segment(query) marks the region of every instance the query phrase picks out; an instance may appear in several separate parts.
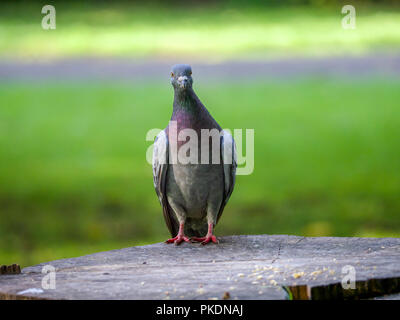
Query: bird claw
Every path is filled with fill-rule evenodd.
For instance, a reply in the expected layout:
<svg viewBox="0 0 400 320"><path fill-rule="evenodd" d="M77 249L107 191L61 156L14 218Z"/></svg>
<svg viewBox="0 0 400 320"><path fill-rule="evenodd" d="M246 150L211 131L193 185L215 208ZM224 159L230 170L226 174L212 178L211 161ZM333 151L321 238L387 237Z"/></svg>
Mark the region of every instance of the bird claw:
<svg viewBox="0 0 400 320"><path fill-rule="evenodd" d="M176 237L166 240L165 243L175 243L173 244L178 245L184 241L186 242L190 242L190 239L188 237L180 235L176 236Z"/></svg>
<svg viewBox="0 0 400 320"><path fill-rule="evenodd" d="M212 242L218 245L219 241L216 237L217 236L212 235L208 235L204 237L194 237L190 239L194 242L201 242L202 245L206 245L207 243Z"/></svg>

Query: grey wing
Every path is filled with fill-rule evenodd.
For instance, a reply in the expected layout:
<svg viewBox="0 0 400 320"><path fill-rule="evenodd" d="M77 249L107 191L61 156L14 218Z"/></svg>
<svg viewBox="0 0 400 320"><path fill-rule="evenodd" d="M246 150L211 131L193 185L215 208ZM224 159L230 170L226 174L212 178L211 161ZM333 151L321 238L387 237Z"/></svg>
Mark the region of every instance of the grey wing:
<svg viewBox="0 0 400 320"><path fill-rule="evenodd" d="M221 216L224 209L233 191L235 183L237 163L237 158L235 141L230 133L224 130L223 129L221 136L221 159L223 164L224 184L224 191L222 203L217 218L217 222Z"/></svg>
<svg viewBox="0 0 400 320"><path fill-rule="evenodd" d="M166 180L168 167L169 151L169 147L168 138L165 131L161 131L157 136L154 143L153 156L152 160L153 176L153 180L156 193L158 197L163 210L163 215L167 226L172 236L175 236L177 232L173 219L169 210L166 194Z"/></svg>

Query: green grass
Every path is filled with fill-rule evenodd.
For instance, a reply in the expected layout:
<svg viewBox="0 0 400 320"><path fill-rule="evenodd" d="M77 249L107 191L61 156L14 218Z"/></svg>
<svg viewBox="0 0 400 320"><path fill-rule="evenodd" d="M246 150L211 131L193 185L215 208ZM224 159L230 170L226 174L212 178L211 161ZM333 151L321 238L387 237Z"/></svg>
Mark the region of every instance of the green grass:
<svg viewBox="0 0 400 320"><path fill-rule="evenodd" d="M9 58L34 59L64 58L84 55L89 56L155 57L168 58L185 57L217 61L235 58L260 59L279 56L306 55L362 54L378 50L400 50L400 7L365 6L360 3L356 4L357 29L353 30L344 30L341 26L342 15L340 5L325 7L278 7L258 6L254 7L226 4L202 6L195 5L175 6L145 6L137 4L119 3L108 4L104 2L94 4L86 3L55 3L57 30L44 31L41 27L41 8L43 4L39 2L13 2L0 5L0 56Z"/></svg>
<svg viewBox="0 0 400 320"><path fill-rule="evenodd" d="M153 189L151 167L145 160L145 153L150 144L144 140L148 129L165 127L171 113L172 90L168 84L100 83L54 83L0 83L0 220L0 264L19 263L24 266L45 261L115 248L164 240L168 235L157 198ZM389 79L346 80L319 78L286 81L243 83L206 86L196 85L197 93L223 128L255 128L255 170L251 176L238 176L236 188L217 229L217 235L236 234L272 233L308 235L355 236L400 236L400 197L400 140L399 80Z"/></svg>

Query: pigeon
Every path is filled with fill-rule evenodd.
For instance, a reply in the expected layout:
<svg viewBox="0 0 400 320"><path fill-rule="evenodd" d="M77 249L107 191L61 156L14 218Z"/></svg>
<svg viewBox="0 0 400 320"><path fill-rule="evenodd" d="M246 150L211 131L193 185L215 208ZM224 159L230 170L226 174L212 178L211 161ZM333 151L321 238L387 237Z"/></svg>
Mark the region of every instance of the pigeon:
<svg viewBox="0 0 400 320"><path fill-rule="evenodd" d="M193 89L192 67L185 64L179 64L172 67L171 81L174 91L173 112L167 127L158 134L154 142L152 165L154 186L162 208L165 221L172 237L164 242L178 245L183 242L199 242L204 245L208 243L218 243L219 241L214 234L214 229L234 189L237 164L235 142L229 131L223 130L210 114L197 96ZM187 132L194 134L199 141L193 143L191 134L182 139L180 135ZM209 132L208 139L203 139L202 132ZM189 162L186 158L180 159L182 154L186 156L189 154ZM191 148L186 146L190 143Z"/></svg>

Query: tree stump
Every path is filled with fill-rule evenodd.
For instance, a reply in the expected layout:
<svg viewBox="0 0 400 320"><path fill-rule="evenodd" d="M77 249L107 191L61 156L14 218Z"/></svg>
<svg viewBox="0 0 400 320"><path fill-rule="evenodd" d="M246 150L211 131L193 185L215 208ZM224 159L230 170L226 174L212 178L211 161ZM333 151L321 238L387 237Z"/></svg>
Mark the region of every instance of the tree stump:
<svg viewBox="0 0 400 320"><path fill-rule="evenodd" d="M219 245L209 244L205 246L198 244L184 243L179 246L164 243L120 249L74 258L58 260L24 268L20 274L0 274L0 298L7 299L184 299L353 299L371 298L384 299L388 294L387 299L398 299L400 290L400 238L303 237L284 235L221 236ZM54 270L54 289L48 287L49 271Z"/></svg>

